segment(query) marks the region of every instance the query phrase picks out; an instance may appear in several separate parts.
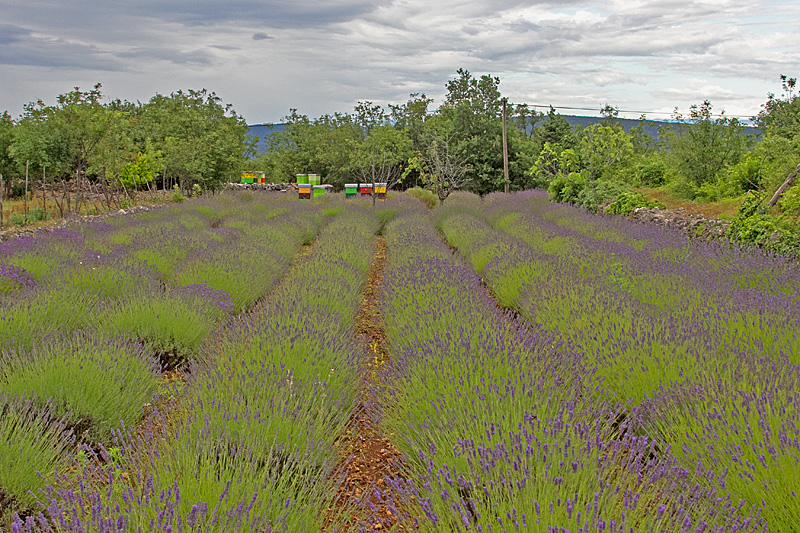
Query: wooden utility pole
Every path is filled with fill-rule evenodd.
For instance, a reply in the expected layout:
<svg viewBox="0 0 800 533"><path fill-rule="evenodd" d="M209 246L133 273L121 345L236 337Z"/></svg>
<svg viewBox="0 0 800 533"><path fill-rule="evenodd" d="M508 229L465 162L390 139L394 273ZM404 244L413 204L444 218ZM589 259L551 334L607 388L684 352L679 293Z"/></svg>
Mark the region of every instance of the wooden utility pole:
<svg viewBox="0 0 800 533"><path fill-rule="evenodd" d="M48 216L47 205L46 182L46 165L43 165L42 191L43 199L43 220L47 220Z"/></svg>
<svg viewBox="0 0 800 533"><path fill-rule="evenodd" d="M504 192L508 195L510 186L509 167L507 137L507 98L502 98L502 134L503 156L505 187Z"/></svg>
<svg viewBox="0 0 800 533"><path fill-rule="evenodd" d="M28 172L29 162L27 159L26 162L25 187L24 196L24 218L23 225L27 225L28 215L27 201L28 193Z"/></svg>

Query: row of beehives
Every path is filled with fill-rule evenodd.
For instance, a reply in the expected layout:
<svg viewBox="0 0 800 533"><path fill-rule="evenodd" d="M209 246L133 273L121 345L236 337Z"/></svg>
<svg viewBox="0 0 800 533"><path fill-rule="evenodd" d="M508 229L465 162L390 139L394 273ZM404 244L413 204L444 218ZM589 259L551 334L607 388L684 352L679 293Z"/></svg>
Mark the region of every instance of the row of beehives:
<svg viewBox="0 0 800 533"><path fill-rule="evenodd" d="M363 183L359 184L345 184L345 198L356 198L359 194L362 196L371 196L374 194L380 199L385 200L387 188L387 183ZM324 185L298 182L297 185L300 200L309 200L321 196L325 194L330 185Z"/></svg>
<svg viewBox="0 0 800 533"><path fill-rule="evenodd" d="M346 198L351 198L355 197L359 194L362 196L372 196L374 194L380 199L385 199L387 188L387 183L363 183L359 184L345 184L345 194Z"/></svg>

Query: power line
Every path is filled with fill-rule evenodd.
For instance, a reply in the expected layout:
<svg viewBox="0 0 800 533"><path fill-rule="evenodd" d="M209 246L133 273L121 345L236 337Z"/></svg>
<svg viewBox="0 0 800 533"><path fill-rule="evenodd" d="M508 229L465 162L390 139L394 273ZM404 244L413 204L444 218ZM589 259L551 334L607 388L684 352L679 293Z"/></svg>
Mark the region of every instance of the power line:
<svg viewBox="0 0 800 533"><path fill-rule="evenodd" d="M533 104L527 104L528 107L539 108L548 108L572 110L591 111L599 112L598 108L575 107L567 106L545 105ZM653 114L658 115L672 115L674 112L643 111L614 109L620 113L631 113L649 115ZM718 114L712 114L709 116L719 117L742 118L751 119L755 115L740 115Z"/></svg>

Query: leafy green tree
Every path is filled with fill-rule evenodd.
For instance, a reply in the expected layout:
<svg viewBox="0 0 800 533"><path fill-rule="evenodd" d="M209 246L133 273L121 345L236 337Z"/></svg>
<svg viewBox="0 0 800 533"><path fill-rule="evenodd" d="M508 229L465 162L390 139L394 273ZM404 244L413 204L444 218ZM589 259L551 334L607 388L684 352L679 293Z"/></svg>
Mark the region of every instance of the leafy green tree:
<svg viewBox="0 0 800 533"><path fill-rule="evenodd" d="M504 188L502 129L502 95L499 88L500 78L487 75L475 77L466 69L458 69L456 78L446 84L448 92L444 102L440 107L435 127L438 137L449 139L449 148L469 163L469 189L481 195ZM512 189L519 189L528 186L526 172L535 158L535 148L531 145L526 133L528 122L513 120L518 108L511 103L508 124L508 145L510 181ZM526 107L521 107L519 112L531 117Z"/></svg>
<svg viewBox="0 0 800 533"><path fill-rule="evenodd" d="M442 203L455 190L462 188L471 181L469 158L455 151L452 139L433 130L426 141L425 148L410 158L404 177L413 171L418 172L420 180L424 187L434 192Z"/></svg>
<svg viewBox="0 0 800 533"><path fill-rule="evenodd" d="M271 135L268 141L269 150L259 158L259 164L266 169L274 179L293 183L296 173L316 173L323 177L326 183L339 187L349 180L357 179L358 171L355 167L352 150L362 142L365 134L354 115L338 113L331 115L324 115L316 119L312 120L292 109L284 121L286 125L284 129ZM365 108L369 106L362 104Z"/></svg>
<svg viewBox="0 0 800 533"><path fill-rule="evenodd" d="M785 75L781 75L783 95L777 99L773 93L768 94L768 99L756 118L759 127L766 133L775 135L790 139L800 135L800 96L795 93L797 78L790 78Z"/></svg>
<svg viewBox="0 0 800 533"><path fill-rule="evenodd" d="M96 159L102 151L102 146L109 134L123 118L120 112L112 110L102 102L103 98L99 82L90 91L82 91L78 88L58 96L56 105L47 106L40 100L26 104L16 132L12 152L20 168L24 168L25 162L29 162L30 170L36 175L46 175L48 179L74 179L78 181L76 207L81 204L85 180L89 179Z"/></svg>
<svg viewBox="0 0 800 533"><path fill-rule="evenodd" d="M723 170L737 163L753 144L753 137L744 134L744 126L735 118L727 117L723 114L714 119L711 103L706 100L700 105L692 105L688 119L676 112L675 117L678 122L674 127L661 127L661 136L664 140L668 159L693 187L698 187L713 180Z"/></svg>
<svg viewBox="0 0 800 533"><path fill-rule="evenodd" d="M549 142L545 142L535 162L529 170L529 174L532 178L534 186L538 188L548 188L551 182L558 177L564 177L572 173L580 172L580 156L576 151L570 148L564 149L559 143L553 144Z"/></svg>
<svg viewBox="0 0 800 533"><path fill-rule="evenodd" d="M120 181L124 184L127 189L141 189L145 187L154 180L155 174L157 171L157 164L150 160L147 154L139 153L133 161L125 165L120 171L119 175Z"/></svg>
<svg viewBox="0 0 800 533"><path fill-rule="evenodd" d="M367 183L387 183L387 189L391 189L400 181L408 161L413 155L411 140L405 130L397 129L390 125L373 126L366 139L356 144L352 151L353 163L358 172L360 181Z"/></svg>
<svg viewBox="0 0 800 533"><path fill-rule="evenodd" d="M416 93L411 93L408 101L404 104L389 104L390 112L390 117L394 124L395 128L405 131L412 142L414 151L422 149L422 144L426 134L426 122L430 115L429 107L433 100L424 94Z"/></svg>
<svg viewBox="0 0 800 533"><path fill-rule="evenodd" d="M383 108L383 107L370 101L359 101L354 109L354 113L351 120L361 129L363 135L368 135L373 128L388 124L389 116Z"/></svg>
<svg viewBox="0 0 800 533"><path fill-rule="evenodd" d="M502 123L501 114L502 97L499 87L499 78L486 75L476 78L466 69L458 69L456 78L447 82L446 87L448 92L444 101L439 110L439 122L447 122L446 126L439 124L440 139L448 139L448 148L469 162L469 188L474 192L482 194L501 189L504 183L502 147Z"/></svg>
<svg viewBox="0 0 800 533"><path fill-rule="evenodd" d="M115 121L121 118L120 114L109 111L102 102L101 84L97 83L92 90L83 92L79 88L59 96L57 100L58 104L54 110L51 119L55 121L56 127L64 133L72 147L73 167L77 172L79 178L86 172L102 141L112 127Z"/></svg>
<svg viewBox="0 0 800 533"><path fill-rule="evenodd" d="M536 129L534 137L541 146L547 143L560 146L565 149L576 148L577 142L577 138L572 127L565 118L555 111L554 107L550 107L545 119L541 121L541 126Z"/></svg>
<svg viewBox="0 0 800 533"><path fill-rule="evenodd" d="M361 143L367 134L352 114L337 113L333 115L324 115L315 121L316 134L313 138L311 164L308 170L319 174L325 178L326 182L340 188L348 181L352 180L357 174L352 155L352 151L355 145ZM378 127L376 123L370 127Z"/></svg>
<svg viewBox="0 0 800 533"><path fill-rule="evenodd" d="M402 180L408 161L413 155L411 140L405 130L397 129L390 125L382 125L372 127L367 138L355 145L353 150L354 166L358 170L359 180L363 183L385 183L387 191L393 188ZM377 198L373 188L373 206Z"/></svg>
<svg viewBox="0 0 800 533"><path fill-rule="evenodd" d="M106 134L100 141L89 165L89 172L94 175L105 179L107 183L118 188L122 184L120 180L120 174L123 168L135 159L139 150L133 139L135 119L132 107L123 108L119 106L109 106L107 112L114 118Z"/></svg>
<svg viewBox="0 0 800 533"><path fill-rule="evenodd" d="M150 141L163 152L163 162L167 176L177 179L183 191L190 191L196 182L204 190L216 190L228 181L237 181L241 172L250 162L249 156L254 155L256 139L250 135L245 120L238 115L230 104L225 105L215 93L203 89L173 92L168 96L157 94L137 110L137 126L134 138L139 147Z"/></svg>
<svg viewBox="0 0 800 533"><path fill-rule="evenodd" d="M604 124L612 126L619 125L619 109L616 107L606 103L602 109L601 107L600 114Z"/></svg>
<svg viewBox="0 0 800 533"><path fill-rule="evenodd" d="M590 179L599 179L612 176L622 168L631 163L634 155L634 145L629 135L620 126L596 123L585 127L579 134L579 142L581 165Z"/></svg>
<svg viewBox="0 0 800 533"><path fill-rule="evenodd" d="M9 183L16 175L16 165L12 153L12 148L14 140L16 126L10 115L4 111L0 116L0 172L3 176L5 183Z"/></svg>
<svg viewBox="0 0 800 533"><path fill-rule="evenodd" d="M533 139L536 126L542 121L546 115L535 110L531 110L527 104L519 104L512 106L513 110L511 113L511 120L519 131L523 133L531 139Z"/></svg>

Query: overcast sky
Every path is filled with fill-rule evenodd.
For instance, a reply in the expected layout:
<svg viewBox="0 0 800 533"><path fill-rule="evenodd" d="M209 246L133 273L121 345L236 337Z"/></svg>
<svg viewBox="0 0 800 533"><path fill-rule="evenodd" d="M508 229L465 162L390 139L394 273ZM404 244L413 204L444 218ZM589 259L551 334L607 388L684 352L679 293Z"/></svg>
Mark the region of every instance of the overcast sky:
<svg viewBox="0 0 800 533"><path fill-rule="evenodd" d="M710 99L716 111L749 116L757 112L768 92L781 93L779 75L800 76L800 1L729 0L613 0L609 1L441 0L292 0L232 0L227 2L203 0L0 0L0 113L5 108L15 117L21 114L25 103L39 98L52 105L57 95L78 86L86 90L99 81L108 97L145 101L155 94L190 88L213 90L250 123L278 122L292 107L312 117L339 111L349 112L360 99L382 104L405 102L412 91L424 93L441 103L447 82L462 67L476 75L491 74L501 78L501 90L512 102L599 109L606 103L631 112L621 114L635 118L643 111L651 118L665 118L676 106L685 113L691 104ZM597 111L561 110L565 114L597 115Z"/></svg>

